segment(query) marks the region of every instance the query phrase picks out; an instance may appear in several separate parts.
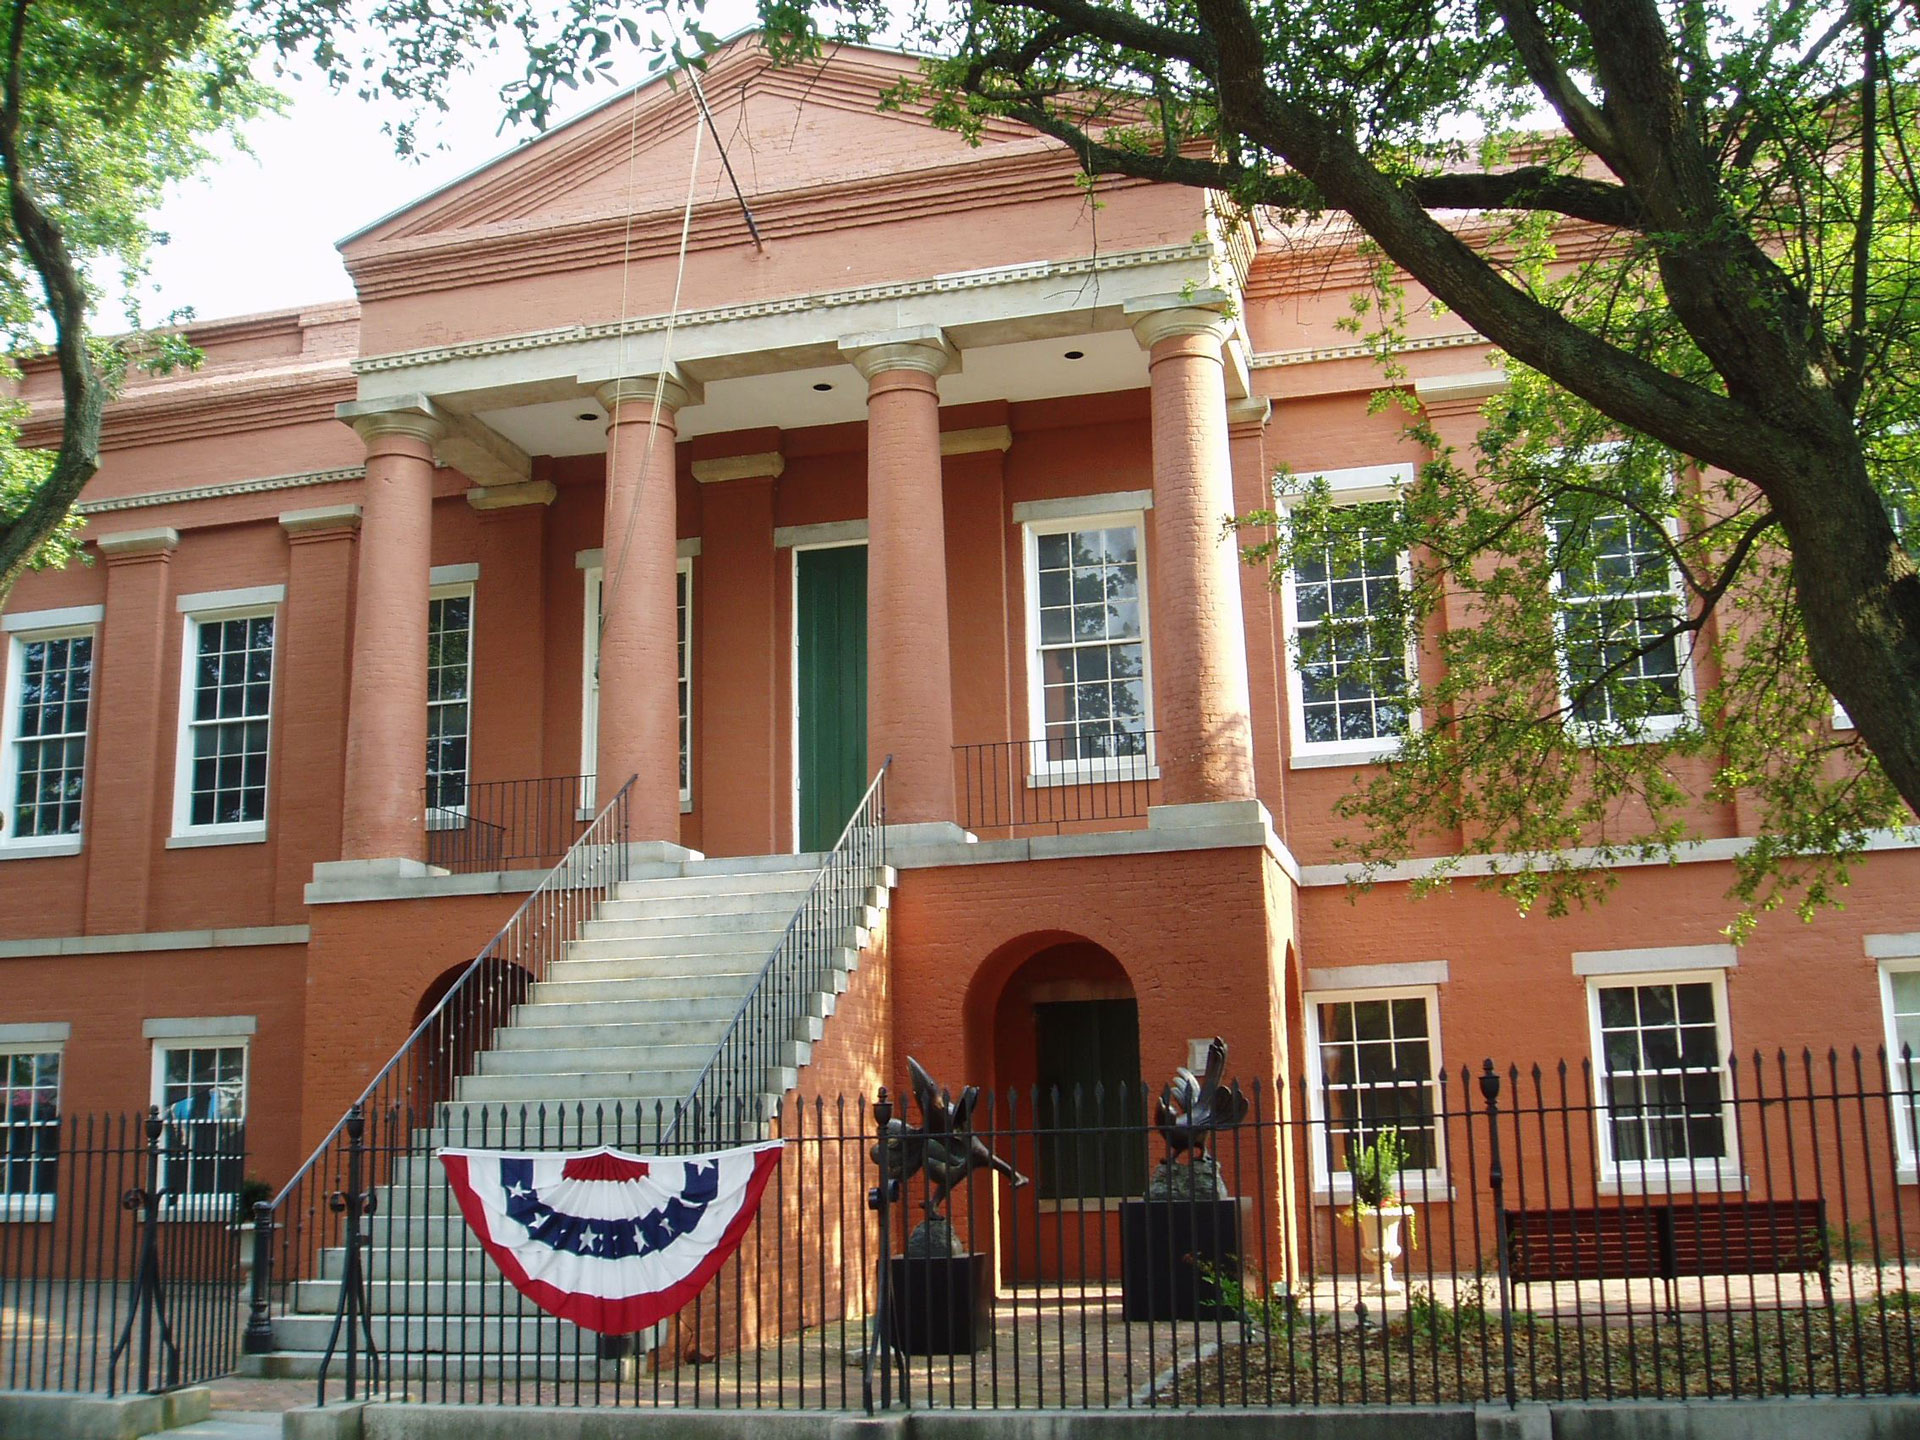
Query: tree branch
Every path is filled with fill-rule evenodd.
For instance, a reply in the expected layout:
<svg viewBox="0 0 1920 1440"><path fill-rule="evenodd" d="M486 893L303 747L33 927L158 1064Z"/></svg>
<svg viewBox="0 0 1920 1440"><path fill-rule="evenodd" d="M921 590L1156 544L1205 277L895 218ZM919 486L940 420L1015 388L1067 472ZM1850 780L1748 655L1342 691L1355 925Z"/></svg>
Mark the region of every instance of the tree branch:
<svg viewBox="0 0 1920 1440"><path fill-rule="evenodd" d="M1605 114L1583 95L1560 65L1557 50L1536 8L1525 0L1496 0L1503 23L1530 78L1559 115L1576 140L1619 172L1613 160L1617 140Z"/></svg>
<svg viewBox="0 0 1920 1440"><path fill-rule="evenodd" d="M17 518L0 530L0 604L41 546L56 531L99 466L99 438L107 390L93 363L86 344L86 287L60 230L34 194L23 165L19 142L22 106L24 38L31 0L13 0L4 89L0 99L0 173L4 173L11 219L27 258L42 280L53 322L64 404L62 439L52 472Z"/></svg>
<svg viewBox="0 0 1920 1440"><path fill-rule="evenodd" d="M1423 207L1430 209L1546 211L1615 228L1639 230L1645 218L1630 192L1617 184L1557 173L1543 166L1531 166L1509 171L1442 174L1415 179L1404 186Z"/></svg>

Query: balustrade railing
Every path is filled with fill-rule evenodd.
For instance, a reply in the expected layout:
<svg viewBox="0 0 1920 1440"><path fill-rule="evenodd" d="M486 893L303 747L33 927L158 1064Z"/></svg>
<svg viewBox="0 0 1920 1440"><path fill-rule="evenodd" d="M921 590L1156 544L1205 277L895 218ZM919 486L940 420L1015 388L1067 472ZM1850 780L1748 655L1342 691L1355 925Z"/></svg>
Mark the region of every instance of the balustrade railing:
<svg viewBox="0 0 1920 1440"><path fill-rule="evenodd" d="M887 863L885 783L891 757L882 765L850 817L795 914L686 1099L668 1122L661 1139L687 1150L743 1141L764 1133L770 1101L786 1089L782 1073L797 1069L797 1049L811 1037L818 995L831 989L839 952L851 946L878 869Z"/></svg>
<svg viewBox="0 0 1920 1440"><path fill-rule="evenodd" d="M1001 838L1042 830L1064 833L1131 827L1144 822L1149 806L1158 801L1158 771L1155 761L1156 731L1116 731L1108 733L955 746L956 776L963 827L985 838Z"/></svg>
<svg viewBox="0 0 1920 1440"><path fill-rule="evenodd" d="M446 782L427 788L427 862L456 874L551 867L578 839L588 823L581 818L583 807L591 804L593 775L569 775L465 784L458 804L452 803Z"/></svg>

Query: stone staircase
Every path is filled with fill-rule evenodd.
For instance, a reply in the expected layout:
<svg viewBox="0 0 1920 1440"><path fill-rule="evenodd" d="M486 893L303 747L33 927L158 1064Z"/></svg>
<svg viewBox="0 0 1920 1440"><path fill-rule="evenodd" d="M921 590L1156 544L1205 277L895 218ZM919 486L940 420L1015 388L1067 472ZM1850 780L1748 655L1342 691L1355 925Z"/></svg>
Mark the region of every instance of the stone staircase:
<svg viewBox="0 0 1920 1440"><path fill-rule="evenodd" d="M486 1049L406 1155L393 1158L388 1183L379 1186L365 1261L374 1345L391 1356L390 1384L418 1388L442 1377L570 1378L603 1368L595 1337L542 1314L507 1285L468 1233L433 1152L441 1146L649 1149L704 1069L821 868L824 856L800 855L703 860L644 867L648 875L618 885ZM856 924L839 938L807 1019L768 1068L757 1121L766 1119L797 1080L886 909L894 876L884 867L875 871ZM296 1283L288 1309L274 1318L275 1353L249 1357L249 1371L279 1376L317 1376L339 1299L344 1249L322 1251L315 1278Z"/></svg>

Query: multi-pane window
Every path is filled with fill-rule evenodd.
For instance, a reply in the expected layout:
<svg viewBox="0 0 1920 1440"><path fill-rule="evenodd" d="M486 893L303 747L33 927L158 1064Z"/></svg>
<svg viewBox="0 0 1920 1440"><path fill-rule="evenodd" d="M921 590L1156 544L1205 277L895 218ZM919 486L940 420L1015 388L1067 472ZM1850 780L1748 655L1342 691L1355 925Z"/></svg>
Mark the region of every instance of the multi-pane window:
<svg viewBox="0 0 1920 1440"><path fill-rule="evenodd" d="M1409 729L1409 658L1399 622L1403 582L1403 554L1384 532L1391 515L1391 501L1356 506L1342 533L1297 562L1286 585L1292 620L1297 749L1379 750L1388 748Z"/></svg>
<svg viewBox="0 0 1920 1440"><path fill-rule="evenodd" d="M0 837L10 841L80 834L93 654L93 637L88 633L16 637L12 650L13 683L7 720L8 752L3 770L10 777L4 817L0 817Z"/></svg>
<svg viewBox="0 0 1920 1440"><path fill-rule="evenodd" d="M428 676L427 802L431 809L462 810L466 804L470 767L471 696L472 588L464 587L435 594L429 601Z"/></svg>
<svg viewBox="0 0 1920 1440"><path fill-rule="evenodd" d="M184 828L255 827L265 825L275 624L272 614L250 616L196 619L189 622L189 682L186 705Z"/></svg>
<svg viewBox="0 0 1920 1440"><path fill-rule="evenodd" d="M1890 965L1882 971L1883 992L1888 1044L1888 1070L1894 1097L1894 1119L1901 1167L1911 1171L1920 1152L1920 970L1908 962L1899 966Z"/></svg>
<svg viewBox="0 0 1920 1440"><path fill-rule="evenodd" d="M1145 755L1149 716L1149 688L1146 667L1146 620L1139 524L1117 518L1054 530L1033 530L1031 539L1038 722L1044 741L1043 763L1054 767L1081 761Z"/></svg>
<svg viewBox="0 0 1920 1440"><path fill-rule="evenodd" d="M1440 1140L1436 1126L1437 1041L1432 992L1387 992L1323 997L1311 1005L1318 1053L1318 1085L1315 1097L1324 1136L1316 1157L1316 1171L1326 1178L1350 1173L1360 1153L1376 1142L1383 1131L1396 1130L1405 1147L1407 1170L1431 1172L1440 1169Z"/></svg>
<svg viewBox="0 0 1920 1440"><path fill-rule="evenodd" d="M1727 1116L1724 1059L1727 1053L1718 980L1648 978L1626 983L1593 985L1604 1153L1611 1166L1657 1179L1669 1170L1681 1174L1712 1170L1731 1161L1731 1134Z"/></svg>
<svg viewBox="0 0 1920 1440"><path fill-rule="evenodd" d="M198 1045L175 1043L156 1047L156 1100L165 1126L163 1144L167 1159L165 1186L170 1195L229 1196L239 1193L244 1157L242 1130L246 1107L247 1047L244 1043L216 1042Z"/></svg>
<svg viewBox="0 0 1920 1440"><path fill-rule="evenodd" d="M1619 507L1596 514L1564 514L1554 522L1554 541L1561 555L1555 582L1563 685L1573 722L1609 731L1667 728L1685 714L1685 658L1676 628L1685 616L1666 533L1657 523Z"/></svg>
<svg viewBox="0 0 1920 1440"><path fill-rule="evenodd" d="M0 1072L5 1078L4 1110L0 1112L0 1217L30 1215L53 1203L60 1130L59 1119L60 1050L38 1050L0 1051Z"/></svg>
<svg viewBox="0 0 1920 1440"><path fill-rule="evenodd" d="M599 692L599 658L605 587L603 570L597 566L585 569L586 603L582 745L582 804L595 803L597 751ZM678 563L676 575L676 647L679 750L678 767L682 806L691 804L692 666L692 559L683 557Z"/></svg>

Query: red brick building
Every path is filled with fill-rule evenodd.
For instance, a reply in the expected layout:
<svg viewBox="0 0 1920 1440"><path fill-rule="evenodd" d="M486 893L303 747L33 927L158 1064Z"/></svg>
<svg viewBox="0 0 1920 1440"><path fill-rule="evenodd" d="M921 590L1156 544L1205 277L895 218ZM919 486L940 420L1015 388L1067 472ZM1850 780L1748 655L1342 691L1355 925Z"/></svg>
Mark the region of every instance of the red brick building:
<svg viewBox="0 0 1920 1440"><path fill-rule="evenodd" d="M1219 521L1266 502L1275 469L1324 474L1343 501L1374 502L1424 458L1393 417L1368 410L1379 368L1337 325L1364 262L1335 248L1281 247L1221 224L1201 191L1106 179L1091 198L1057 146L997 124L977 148L876 103L910 61L846 49L815 74L777 71L745 40L718 55L706 82L764 244L752 242L710 142L700 155L683 273L678 250L698 116L684 91L643 87L342 241L358 301L196 325L200 370L132 383L107 414L104 465L84 498L86 563L27 576L7 603L0 759L0 1049L42 1115L171 1103L200 1094L249 1121L259 1174L284 1181L605 796L605 777L631 777L634 862L654 879L732 874L724 862L823 850L887 756L894 881L885 928L798 1079L804 1092L861 1092L917 1056L942 1078L1007 1088L1079 1077L1159 1082L1203 1036L1224 1035L1241 1077L1306 1076L1331 1118L1366 1116L1373 1076L1501 1059L1599 1059L1616 1032L1729 1051L1872 1046L1920 1037L1920 858L1897 836L1856 868L1845 908L1727 945L1729 860L1753 829L1739 804L1702 808L1682 864L1626 867L1605 906L1553 920L1471 887L1415 902L1406 883L1464 841L1440 834L1386 884L1350 896L1333 802L1410 722L1393 696L1298 672L1288 641L1331 587L1392 573L1270 577L1241 564ZM1404 382L1447 442L1467 448L1500 372L1459 320L1414 305ZM54 435L58 376L29 368L30 439ZM1679 655L1687 695L1713 678ZM1605 1156L1615 1182L1648 1161Z"/></svg>

